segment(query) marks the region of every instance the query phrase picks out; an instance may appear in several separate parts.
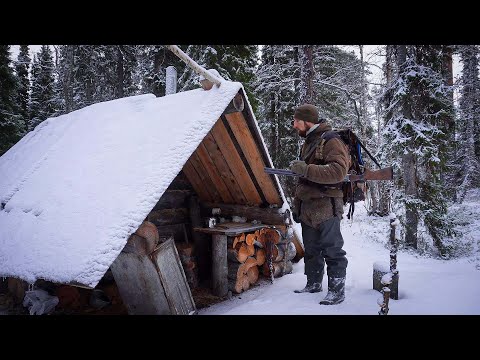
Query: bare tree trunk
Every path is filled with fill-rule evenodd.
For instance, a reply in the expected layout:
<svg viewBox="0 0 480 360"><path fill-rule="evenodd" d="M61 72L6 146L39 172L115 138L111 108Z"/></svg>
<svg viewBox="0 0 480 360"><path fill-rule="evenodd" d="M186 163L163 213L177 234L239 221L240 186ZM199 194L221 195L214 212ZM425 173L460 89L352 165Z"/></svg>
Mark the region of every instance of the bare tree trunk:
<svg viewBox="0 0 480 360"><path fill-rule="evenodd" d="M295 78L294 82L295 96L295 104L298 105L300 104L300 92L301 94L300 85L300 77L298 73L293 77ZM294 63L298 65L298 69L301 69L300 59L299 52L299 46L295 46L294 49Z"/></svg>
<svg viewBox="0 0 480 360"><path fill-rule="evenodd" d="M447 141L448 147L443 150L447 156L447 167L446 172L442 171L440 175L440 180L447 191L448 198L455 199L456 188L453 184L452 177L448 175L453 173L453 170L449 170L455 162L457 151L455 139L455 119L452 111L452 114L445 117L445 121L443 128L447 135ZM452 59L453 49L451 45L443 45L442 50L443 55L442 62L442 76L446 85L450 87L449 94L449 101L453 109L454 104L453 81L453 61Z"/></svg>
<svg viewBox="0 0 480 360"><path fill-rule="evenodd" d="M362 125L361 130L361 135L364 140L368 136L367 131L367 101L368 89L367 80L365 75L366 65L364 59L363 45L359 45L360 59L362 71L361 81L362 83L362 88L360 97L359 101L360 115L360 121Z"/></svg>
<svg viewBox="0 0 480 360"><path fill-rule="evenodd" d="M463 64L463 82L462 97L460 105L462 113L461 117L465 124L465 128L464 132L459 134L462 139L462 143L463 161L461 171L461 182L457 192L457 201L462 202L468 189L472 187L474 179L477 175L479 165L475 152L475 124L480 120L477 116L478 112L476 103L478 102L475 85L475 82L478 82L478 50L475 45L462 45L460 48L460 53Z"/></svg>
<svg viewBox="0 0 480 360"><path fill-rule="evenodd" d="M280 158L280 152L282 151L280 141L280 118L275 113L275 148L274 146L275 154L275 159L277 162L273 164L278 164L278 162Z"/></svg>
<svg viewBox="0 0 480 360"><path fill-rule="evenodd" d="M466 192L472 185L472 180L474 176L477 169L477 162L472 160L476 159L475 158L475 152L474 125L473 116L469 116L466 120L466 128L464 137L466 142L465 147L465 157L466 161L465 168L463 176L463 180L459 188L458 195L458 199L461 203L465 196Z"/></svg>
<svg viewBox="0 0 480 360"><path fill-rule="evenodd" d="M124 87L123 89L124 81L124 63L123 50L123 46L118 44L117 49L117 66L116 71L117 75L116 84L116 98L120 98L124 97Z"/></svg>
<svg viewBox="0 0 480 360"><path fill-rule="evenodd" d="M391 197L390 190L387 184L383 182L376 182L375 185L378 189L378 206L377 211L380 216L387 216L390 210L390 201ZM395 66L395 59L394 55L395 51L395 45L387 45L386 49L385 75L386 79L387 87L392 85ZM380 140L382 128L382 124L380 118L379 110L377 108L378 124L378 135Z"/></svg>
<svg viewBox="0 0 480 360"><path fill-rule="evenodd" d="M276 115L276 101L274 92L270 96L270 110L271 132L271 137L272 161L274 165L278 164L279 153L280 149L279 147L278 128L278 118Z"/></svg>
<svg viewBox="0 0 480 360"><path fill-rule="evenodd" d="M385 69L386 83L387 87L391 84L393 80L394 70L394 56L395 46L393 45L387 45L386 48L386 63Z"/></svg>
<svg viewBox="0 0 480 360"><path fill-rule="evenodd" d="M74 76L73 72L74 66L74 50L73 46L68 46L67 56L68 62L68 67L67 72L68 76L65 85L65 102L66 112L68 113L72 111L74 107L73 96L73 80Z"/></svg>
<svg viewBox="0 0 480 360"><path fill-rule="evenodd" d="M368 89L367 80L365 74L366 69L366 65L364 61L364 45L358 45L359 49L361 68L361 79L362 87L361 94L359 100L359 104L360 120L361 128L360 130L361 138L366 140L372 142L371 136L374 134L369 134L367 122L368 122L367 101ZM368 213L371 215L377 213L377 191L378 187L376 182L370 182L367 189L369 198L366 204ZM371 159L363 158L369 168L371 165Z"/></svg>
<svg viewBox="0 0 480 360"><path fill-rule="evenodd" d="M405 187L405 194L409 200L417 198L416 173L416 168L415 157L410 148L404 156L403 154L402 161L404 171ZM406 205L406 233L405 240L407 245L417 249L417 242L418 214L416 209L411 206Z"/></svg>
<svg viewBox="0 0 480 360"><path fill-rule="evenodd" d="M405 240L407 245L417 249L417 243L418 213L414 206L408 204L408 200L417 199L417 185L416 162L415 156L412 150L412 144L407 143L405 151L402 157L402 162L404 174L405 186L405 194L407 198L406 211L406 231ZM406 45L397 45L397 62L399 71L401 74L406 64ZM402 114L405 119L412 119L412 114L409 102L404 100L402 104Z"/></svg>
<svg viewBox="0 0 480 360"><path fill-rule="evenodd" d="M301 78L302 86L300 98L300 103L306 103L313 104L315 100L315 93L313 81L314 79L313 52L313 45L302 45L301 47L302 51L301 56Z"/></svg>
<svg viewBox="0 0 480 360"><path fill-rule="evenodd" d="M62 94L65 105L65 113L70 113L73 109L73 83L74 55L74 45L64 45L64 51L65 49L64 58L64 65L62 77L57 73L59 75L59 79L62 83ZM56 56L58 61L57 47L55 45ZM58 62L56 66L58 72Z"/></svg>

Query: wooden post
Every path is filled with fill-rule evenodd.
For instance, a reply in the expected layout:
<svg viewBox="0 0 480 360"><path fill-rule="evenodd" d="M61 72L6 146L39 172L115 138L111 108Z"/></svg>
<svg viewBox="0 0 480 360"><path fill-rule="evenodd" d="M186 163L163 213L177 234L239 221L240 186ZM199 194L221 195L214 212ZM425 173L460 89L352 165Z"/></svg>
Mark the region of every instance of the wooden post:
<svg viewBox="0 0 480 360"><path fill-rule="evenodd" d="M396 218L395 214L392 213L390 220L390 246L391 244L390 251L390 271L392 274L392 280L389 286L390 290L390 298L398 300L398 290L399 274L397 268L397 259L398 243L395 235L396 233L396 225L398 224L398 220Z"/></svg>
<svg viewBox="0 0 480 360"><path fill-rule="evenodd" d="M212 267L213 289L213 294L220 297L227 295L228 291L228 273L227 250L227 236L219 234L212 234Z"/></svg>
<svg viewBox="0 0 480 360"><path fill-rule="evenodd" d="M382 282L382 278L387 274L391 274L391 280L388 286L389 288L389 298L393 299L398 300L398 288L399 276L398 271L396 268L397 259L396 256L398 246L395 234L395 228L398 223L398 221L395 216L395 214L391 214L390 219L390 245L391 243L390 252L390 265L388 268L387 263L375 263L373 269L373 289L378 291L383 292L384 285Z"/></svg>
<svg viewBox="0 0 480 360"><path fill-rule="evenodd" d="M390 243L391 247L390 252L390 270L393 274L395 270L396 271L397 260L396 253L397 255L398 246L397 244L395 235L396 229L395 217L391 217L390 220Z"/></svg>
<svg viewBox="0 0 480 360"><path fill-rule="evenodd" d="M378 313L380 315L387 315L389 310L388 304L389 302L390 294L390 290L391 280L392 282L391 274L387 274L382 277L381 282L384 287L382 288L382 292L383 296L377 300L378 303L380 307L380 309Z"/></svg>
<svg viewBox="0 0 480 360"><path fill-rule="evenodd" d="M210 267L211 269L209 258L210 240L208 236L204 234L194 231L192 231L192 235L194 244L195 252L195 256L198 266L198 272L199 280L201 281L210 277ZM188 200L190 215L190 221L193 228L198 227L202 227L202 219L200 211L200 205L197 195L191 195Z"/></svg>

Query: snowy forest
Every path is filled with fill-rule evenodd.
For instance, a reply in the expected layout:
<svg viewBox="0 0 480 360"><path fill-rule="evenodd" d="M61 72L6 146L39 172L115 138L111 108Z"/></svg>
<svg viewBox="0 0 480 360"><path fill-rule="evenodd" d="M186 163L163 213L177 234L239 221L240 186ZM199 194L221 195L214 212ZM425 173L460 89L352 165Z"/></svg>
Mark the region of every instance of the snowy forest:
<svg viewBox="0 0 480 360"><path fill-rule="evenodd" d="M401 221L401 245L421 254L426 252L447 259L462 255L469 247L460 241L461 234L454 230L456 224L463 221L449 211L449 206L463 202L467 190L479 187L480 129L480 86L478 70L479 47L474 45L388 45L375 47L375 54L381 61L374 64L366 55L364 46L302 45L188 45L179 47L200 65L208 69L216 69L223 78L243 83L275 167L286 169L297 156L302 143L291 123L295 107L303 103L315 104L327 120L336 128L352 128L382 167L394 165L394 182L372 182L368 188L368 215L373 216L387 216L393 211ZM163 45L44 45L34 54L28 45L21 45L17 56L13 56L11 45L0 45L0 156L45 119L68 113L92 104L124 97L149 93L165 97L166 67L175 66L178 76L177 92L200 87L197 75ZM294 178L282 176L281 181L287 200L293 195ZM461 65L461 73L454 79L452 63L455 56ZM371 67L379 67L381 78L371 81ZM375 169L376 165L365 155L368 168Z"/></svg>

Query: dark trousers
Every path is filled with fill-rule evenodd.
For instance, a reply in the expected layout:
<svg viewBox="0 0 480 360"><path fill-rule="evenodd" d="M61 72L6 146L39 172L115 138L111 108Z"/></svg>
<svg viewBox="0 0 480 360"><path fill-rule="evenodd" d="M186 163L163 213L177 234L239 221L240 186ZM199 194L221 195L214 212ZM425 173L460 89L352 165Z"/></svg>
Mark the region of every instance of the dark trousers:
<svg viewBox="0 0 480 360"><path fill-rule="evenodd" d="M320 224L318 229L313 228L302 222L302 233L305 250L304 260L305 264L305 273L307 276L307 280L311 280L315 282L321 281L323 275L325 263L327 264L327 275L333 277L345 277L348 261L346 257L346 252L342 249L344 242L340 229L340 217L334 217Z"/></svg>

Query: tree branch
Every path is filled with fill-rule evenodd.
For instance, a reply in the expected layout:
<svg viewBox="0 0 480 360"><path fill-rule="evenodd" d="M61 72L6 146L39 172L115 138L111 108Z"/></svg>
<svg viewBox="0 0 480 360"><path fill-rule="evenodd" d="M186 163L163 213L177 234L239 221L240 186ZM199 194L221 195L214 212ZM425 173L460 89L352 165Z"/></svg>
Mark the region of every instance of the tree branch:
<svg viewBox="0 0 480 360"><path fill-rule="evenodd" d="M362 122L361 124L360 116L357 105L356 100L351 96L349 91L337 85L336 85L316 79L318 80L315 81L325 85L333 87L339 90L344 91L348 98L353 102L356 114L357 114L357 118L359 126L362 128L363 126Z"/></svg>

